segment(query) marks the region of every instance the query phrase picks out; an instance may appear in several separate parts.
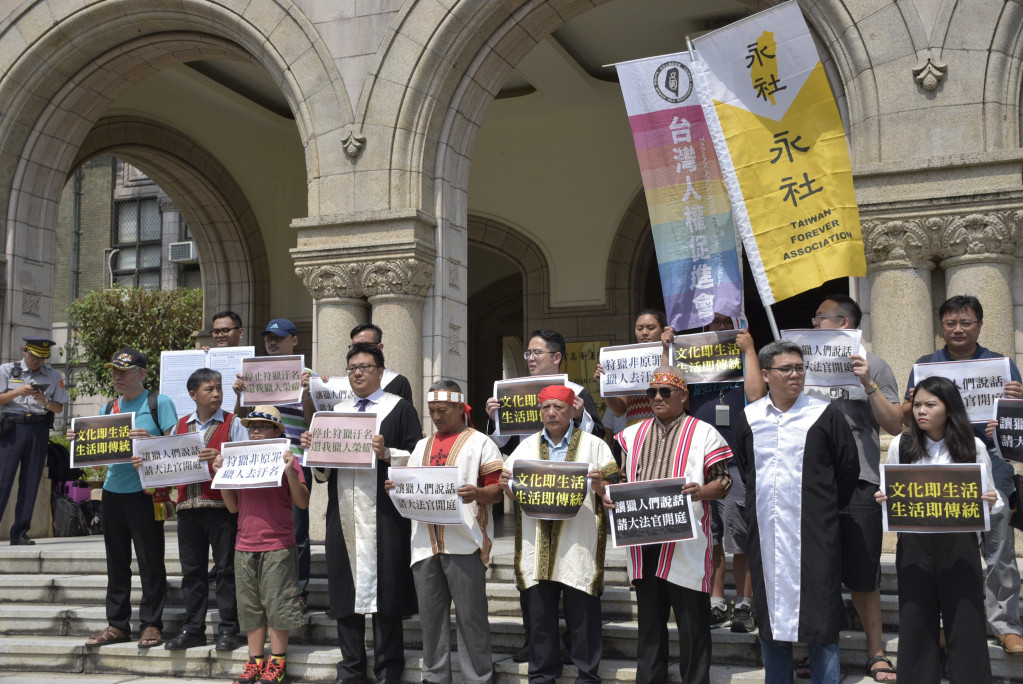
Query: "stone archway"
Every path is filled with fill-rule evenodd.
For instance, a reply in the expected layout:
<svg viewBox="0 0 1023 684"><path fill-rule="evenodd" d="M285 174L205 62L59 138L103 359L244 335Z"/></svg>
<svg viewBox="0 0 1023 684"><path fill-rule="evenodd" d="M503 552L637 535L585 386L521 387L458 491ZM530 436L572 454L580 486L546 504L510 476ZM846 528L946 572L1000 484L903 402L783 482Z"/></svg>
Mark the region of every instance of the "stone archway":
<svg viewBox="0 0 1023 684"><path fill-rule="evenodd" d="M188 60L215 59L246 61L264 67L290 103L306 153L309 212L319 212L323 186L334 202L330 187L340 161L337 155L323 157L322 150L339 150L351 116L350 104L334 62L313 27L289 0L253 0L240 10L198 0L183 0L171 6L154 0L131 3L97 3L76 11L69 5L65 15L55 14L52 2L28 2L12 13L0 32L0 53L13 56L0 86L0 100L5 103L5 115L0 122L0 207L6 207L6 220L0 226L6 244L4 342L28 330L47 331L52 315L49 293L53 275L53 227L61 190L92 127L118 95L156 71Z"/></svg>
<svg viewBox="0 0 1023 684"><path fill-rule="evenodd" d="M171 196L195 235L203 267L204 321L208 321L215 312L228 309L240 312L244 321L267 320L270 287L265 246L251 207L232 176L212 154L182 133L152 121L123 117L113 117L100 120L84 140L74 164L75 169L91 157L103 154L115 155L141 169Z"/></svg>

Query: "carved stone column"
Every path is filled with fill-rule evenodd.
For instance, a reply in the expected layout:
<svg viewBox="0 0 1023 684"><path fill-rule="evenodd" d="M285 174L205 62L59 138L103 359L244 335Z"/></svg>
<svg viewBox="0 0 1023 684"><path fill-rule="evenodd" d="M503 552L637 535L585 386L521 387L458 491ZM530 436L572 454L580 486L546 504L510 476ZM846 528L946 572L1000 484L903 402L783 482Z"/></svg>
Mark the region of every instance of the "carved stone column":
<svg viewBox="0 0 1023 684"><path fill-rule="evenodd" d="M979 299L984 309L984 322L980 342L984 346L1011 357L1016 353L1013 302L1011 287L1013 256L1019 244L1023 211L999 211L987 213L941 217L939 248L940 266L945 270L946 295L973 295Z"/></svg>
<svg viewBox="0 0 1023 684"><path fill-rule="evenodd" d="M865 221L863 229L870 285L871 337L873 352L890 364L902 390L915 360L924 354L934 352L933 325L931 311L931 277L934 228L928 219Z"/></svg>
<svg viewBox="0 0 1023 684"><path fill-rule="evenodd" d="M334 265L300 267L295 270L312 295L314 307L313 326L313 357L310 367L318 372L333 376L345 374L345 358L348 350L350 330L357 325L368 322L369 307L362 295L359 276L361 270L358 264L338 264Z"/></svg>

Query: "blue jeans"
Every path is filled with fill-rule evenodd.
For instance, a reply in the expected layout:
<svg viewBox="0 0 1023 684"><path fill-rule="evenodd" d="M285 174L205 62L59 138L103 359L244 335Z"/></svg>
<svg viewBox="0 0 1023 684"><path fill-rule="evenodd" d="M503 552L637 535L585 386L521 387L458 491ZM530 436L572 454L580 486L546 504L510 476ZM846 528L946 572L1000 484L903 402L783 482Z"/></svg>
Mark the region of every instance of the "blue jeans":
<svg viewBox="0 0 1023 684"><path fill-rule="evenodd" d="M761 647L765 671L765 684L793 684L794 679L792 642L767 640L762 638ZM829 645L808 645L812 680L812 684L838 684L840 680L839 644L837 642Z"/></svg>

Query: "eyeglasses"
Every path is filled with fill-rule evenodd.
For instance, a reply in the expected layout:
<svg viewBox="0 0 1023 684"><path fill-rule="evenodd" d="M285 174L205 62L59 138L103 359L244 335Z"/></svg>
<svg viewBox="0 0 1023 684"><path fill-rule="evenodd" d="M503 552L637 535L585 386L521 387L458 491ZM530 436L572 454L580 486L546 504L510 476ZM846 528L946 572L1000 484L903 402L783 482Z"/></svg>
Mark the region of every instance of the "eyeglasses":
<svg viewBox="0 0 1023 684"><path fill-rule="evenodd" d="M269 432L276 428L273 424L265 423L253 423L246 427L249 432L256 432L260 433Z"/></svg>
<svg viewBox="0 0 1023 684"><path fill-rule="evenodd" d="M215 328L210 330L210 334L213 336L220 336L227 335L231 332L240 328L240 325L235 327L221 328Z"/></svg>
<svg viewBox="0 0 1023 684"><path fill-rule="evenodd" d="M358 365L351 365L346 367L347 373L352 374L356 372L365 373L372 369L380 367L372 364L360 364Z"/></svg>
<svg viewBox="0 0 1023 684"><path fill-rule="evenodd" d="M975 326L978 322L977 320L942 320L941 324L943 328L950 331L954 330L958 327L964 330L968 330Z"/></svg>
<svg viewBox="0 0 1023 684"><path fill-rule="evenodd" d="M678 391L676 388L666 387L661 387L659 388L647 388L646 393L647 397L652 400L659 394L662 399L667 399L671 396L673 392Z"/></svg>
<svg viewBox="0 0 1023 684"><path fill-rule="evenodd" d="M533 350L528 350L523 353L523 359L529 360L533 358L537 358L543 354L553 354L558 352L543 351Z"/></svg>
<svg viewBox="0 0 1023 684"><path fill-rule="evenodd" d="M828 315L818 314L813 316L811 320L813 324L817 324L826 319L833 318L839 319L846 318L846 316L838 315Z"/></svg>
<svg viewBox="0 0 1023 684"><path fill-rule="evenodd" d="M799 364L800 365L795 365L779 367L765 367L765 369L778 371L781 375L800 375L805 373L805 365Z"/></svg>

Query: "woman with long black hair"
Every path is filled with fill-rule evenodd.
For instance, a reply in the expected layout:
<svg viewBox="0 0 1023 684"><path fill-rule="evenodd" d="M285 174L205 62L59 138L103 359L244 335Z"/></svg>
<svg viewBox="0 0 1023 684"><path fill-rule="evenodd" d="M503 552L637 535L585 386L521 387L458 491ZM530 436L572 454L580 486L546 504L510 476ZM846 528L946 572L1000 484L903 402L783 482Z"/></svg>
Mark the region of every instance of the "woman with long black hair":
<svg viewBox="0 0 1023 684"><path fill-rule="evenodd" d="M899 533L896 562L899 592L899 632L898 665L900 673L912 673L913 681L920 684L937 684L941 678L939 658L939 630L943 624L947 641L947 671L951 684L983 684L991 682L992 676L987 646L983 591L978 533L973 532ZM913 421L909 432L895 437L888 451L887 463L938 465L960 463L981 463L989 483L993 483L987 449L974 435L959 391L953 382L943 377L931 377L918 382L912 400ZM981 499L995 511L1004 505L995 489L982 493ZM888 498L883 490L874 496L881 505Z"/></svg>

